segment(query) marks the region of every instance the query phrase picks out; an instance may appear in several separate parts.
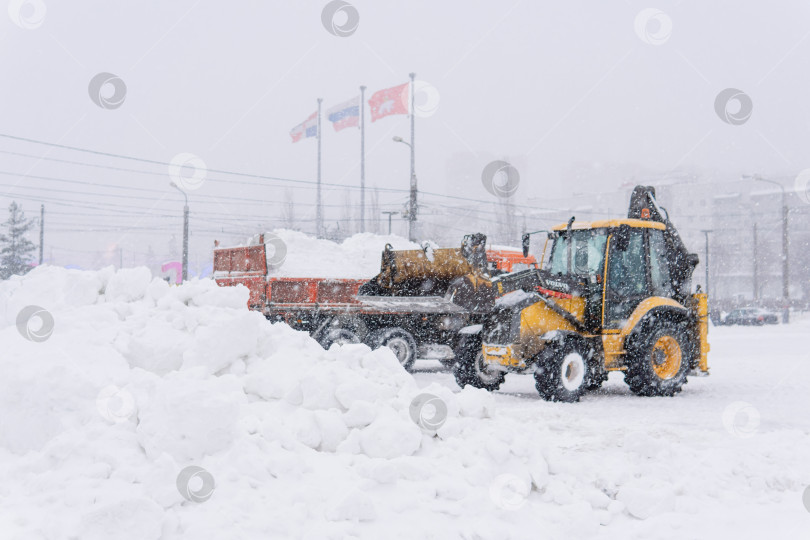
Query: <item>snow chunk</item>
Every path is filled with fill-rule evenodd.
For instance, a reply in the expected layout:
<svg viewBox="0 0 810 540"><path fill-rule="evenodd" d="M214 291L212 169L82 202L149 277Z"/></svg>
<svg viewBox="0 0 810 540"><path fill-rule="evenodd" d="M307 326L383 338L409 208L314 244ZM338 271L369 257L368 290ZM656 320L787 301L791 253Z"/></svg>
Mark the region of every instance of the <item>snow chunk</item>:
<svg viewBox="0 0 810 540"><path fill-rule="evenodd" d="M83 515L81 519L81 540L108 540L114 538L118 540L159 540L161 536L163 509L154 502L145 498L125 500L111 504L106 504Z"/></svg>
<svg viewBox="0 0 810 540"><path fill-rule="evenodd" d="M108 300L121 301L129 302L143 298L152 280L151 272L148 268L144 267L121 269L112 276L107 286L105 295Z"/></svg>
<svg viewBox="0 0 810 540"><path fill-rule="evenodd" d="M663 512L671 511L675 504L675 495L671 485L651 479L644 478L632 480L621 487L615 499L625 504L628 512L635 517L641 519L646 519Z"/></svg>
<svg viewBox="0 0 810 540"><path fill-rule="evenodd" d="M389 459L398 457L411 455L419 448L422 436L420 429L411 419L398 414L389 406L379 411L375 420L367 427L361 431L360 443L363 452L369 456Z"/></svg>

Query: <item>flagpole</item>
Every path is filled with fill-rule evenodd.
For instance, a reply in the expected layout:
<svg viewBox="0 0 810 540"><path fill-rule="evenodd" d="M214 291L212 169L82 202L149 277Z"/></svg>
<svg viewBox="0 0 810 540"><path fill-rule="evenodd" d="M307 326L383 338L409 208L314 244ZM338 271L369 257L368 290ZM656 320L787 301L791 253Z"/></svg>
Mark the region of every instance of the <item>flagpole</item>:
<svg viewBox="0 0 810 540"><path fill-rule="evenodd" d="M364 112L365 105L364 96L364 92L367 86L361 85L360 90L360 167L361 204L360 205L360 233L365 232L365 166L364 143L364 133L365 129Z"/></svg>
<svg viewBox="0 0 810 540"><path fill-rule="evenodd" d="M415 73L410 73L410 121L411 134L410 141L410 194L409 217L409 240L413 242L416 241L415 235L417 204L417 188L415 170L415 108L414 83Z"/></svg>
<svg viewBox="0 0 810 540"><path fill-rule="evenodd" d="M317 114L317 180L316 203L316 237L321 238L323 233L322 226L323 218L322 211L321 188L321 108L322 98L318 98L317 101L318 105Z"/></svg>

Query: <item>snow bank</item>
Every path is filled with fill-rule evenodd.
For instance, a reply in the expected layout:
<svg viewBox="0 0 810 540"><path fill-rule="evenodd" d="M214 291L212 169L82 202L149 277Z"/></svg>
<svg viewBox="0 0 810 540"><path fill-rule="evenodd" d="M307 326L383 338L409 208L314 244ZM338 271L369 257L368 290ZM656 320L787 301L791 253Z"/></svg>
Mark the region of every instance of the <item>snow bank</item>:
<svg viewBox="0 0 810 540"><path fill-rule="evenodd" d="M796 398L777 411L765 408L774 391L757 400L755 385L765 372L740 371L739 356L768 357L769 348L735 349L704 389L698 379L678 398L645 400L611 388L576 405L537 401L531 377L510 379L506 384L527 383L519 391L494 394L468 387L459 391L447 373L418 373L431 378L420 388L386 348L372 351L363 345L335 346L326 352L308 336L246 310L246 288L219 288L209 279L172 287L141 269L89 272L40 267L25 276L0 283L0 537L12 539L102 539L327 538L655 538L696 537L684 524L697 518L703 536L721 537L730 531L770 531L767 521L751 523L747 516L771 516L790 527L804 511L799 498L810 477L807 424L790 418L806 407L806 368L790 381L773 369ZM722 408L706 399L715 394L735 402L752 401L763 411L755 427L723 426ZM795 344L806 338L807 326L796 326ZM29 320L19 320L19 314L40 313ZM768 369L753 358L746 365Z"/></svg>
<svg viewBox="0 0 810 540"><path fill-rule="evenodd" d="M8 538L123 538L128 539L302 537L306 538L383 537L428 537L438 524L448 527L439 537L454 538L453 516L499 510L490 495L491 484L505 468L527 482L548 476L542 453L516 434L517 426L493 428L494 402L491 394L469 388L457 394L439 385L421 391L387 348L372 351L362 344L324 350L308 336L245 309L246 288L219 288L208 279L171 287L142 268L85 272L42 266L23 277L0 283L0 371L0 475L5 479L0 493L0 528ZM28 305L40 305L53 319L53 332L42 342L30 339L42 320L17 321L19 313ZM442 411L426 416L412 404L427 391Z"/></svg>

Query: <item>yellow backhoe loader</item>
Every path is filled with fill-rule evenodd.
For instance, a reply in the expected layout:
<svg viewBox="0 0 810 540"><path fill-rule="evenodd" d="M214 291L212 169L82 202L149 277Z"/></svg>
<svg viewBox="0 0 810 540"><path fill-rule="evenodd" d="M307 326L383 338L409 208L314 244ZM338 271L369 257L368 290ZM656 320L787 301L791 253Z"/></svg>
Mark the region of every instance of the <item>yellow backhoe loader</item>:
<svg viewBox="0 0 810 540"><path fill-rule="evenodd" d="M584 392L600 387L610 371L624 371L625 381L634 393L645 396L670 396L680 391L690 372L707 375L708 331L707 295L691 289L691 277L699 257L688 252L663 208L658 206L653 187L637 186L633 192L627 219L588 222L570 221L547 231L550 256L536 272L536 285L531 293L522 288L510 292L502 289L509 284L493 280L496 290L493 307L485 317L480 332L468 331L457 347L454 373L458 384L496 390L509 372L534 373L538 393L548 401L577 402ZM524 252L528 251L529 235L523 235Z"/></svg>

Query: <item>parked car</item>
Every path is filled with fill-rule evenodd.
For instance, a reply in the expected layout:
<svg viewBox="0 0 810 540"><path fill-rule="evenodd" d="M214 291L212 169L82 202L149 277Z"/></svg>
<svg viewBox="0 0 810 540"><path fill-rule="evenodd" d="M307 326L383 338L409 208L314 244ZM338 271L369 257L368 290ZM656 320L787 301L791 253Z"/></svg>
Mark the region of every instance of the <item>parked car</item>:
<svg viewBox="0 0 810 540"><path fill-rule="evenodd" d="M732 310L725 318L722 324L729 325L754 325L777 324L779 319L777 314L762 308L752 307L748 307Z"/></svg>

